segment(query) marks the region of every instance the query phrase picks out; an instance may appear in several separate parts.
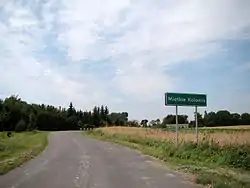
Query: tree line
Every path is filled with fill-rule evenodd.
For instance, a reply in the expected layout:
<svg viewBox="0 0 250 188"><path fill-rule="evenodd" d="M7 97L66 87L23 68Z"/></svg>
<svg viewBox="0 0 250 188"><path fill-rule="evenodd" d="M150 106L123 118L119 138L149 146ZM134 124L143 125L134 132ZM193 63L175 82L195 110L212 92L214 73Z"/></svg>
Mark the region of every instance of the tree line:
<svg viewBox="0 0 250 188"><path fill-rule="evenodd" d="M198 121L201 126L225 126L242 125L250 125L250 114L248 113L241 113L243 114L235 113L230 113L229 111L225 110L221 110L216 112L211 112L207 113L205 110L203 117L201 114L197 113Z"/></svg>
<svg viewBox="0 0 250 188"><path fill-rule="evenodd" d="M3 100L0 99L0 131L31 131L37 129L37 130L52 131L71 130L88 129L106 126L121 126L146 127L150 126L163 128L170 124L175 124L176 119L175 115L170 114L164 117L162 121L160 119L152 120L142 119L140 122L136 120L128 121L128 112L114 112L110 113L108 107L103 105L94 107L91 111L76 110L72 103L70 103L68 108L55 107L51 105L39 104L30 104L13 95ZM204 112L204 116L197 112L198 122L199 126L222 126L245 125L250 125L250 113L244 113L240 114L236 113L231 113L225 110L222 110L217 112ZM189 128L195 126L195 121L188 121L188 115L178 115L178 124L189 124Z"/></svg>
<svg viewBox="0 0 250 188"><path fill-rule="evenodd" d="M201 126L209 127L220 126L224 126L245 125L250 125L250 114L248 113L241 113L243 114L235 113L230 113L229 111L225 110L219 110L221 111L214 112L212 111L208 113L205 110L204 115L197 113L198 125ZM147 126L154 127L160 127L165 128L167 125L172 124L176 124L176 115L170 114L166 116L165 116L162 121L159 119L149 121L149 120L145 119L141 120L141 122L135 121L131 121L128 123L132 126L134 126L149 127ZM178 115L178 123L181 124L186 124L190 127L194 127L195 125L195 121L188 121L188 116L186 115Z"/></svg>
<svg viewBox="0 0 250 188"><path fill-rule="evenodd" d="M2 100L0 98L0 131L29 131L36 130L52 131L73 130L86 129L99 127L104 126L118 125L122 126L127 124L128 118L128 112L123 112L119 113L115 112L110 113L108 107L103 105L99 106L95 106L92 111L88 111L76 110L72 103L70 103L68 108L55 107L51 105L39 104L29 104L17 96L13 95Z"/></svg>

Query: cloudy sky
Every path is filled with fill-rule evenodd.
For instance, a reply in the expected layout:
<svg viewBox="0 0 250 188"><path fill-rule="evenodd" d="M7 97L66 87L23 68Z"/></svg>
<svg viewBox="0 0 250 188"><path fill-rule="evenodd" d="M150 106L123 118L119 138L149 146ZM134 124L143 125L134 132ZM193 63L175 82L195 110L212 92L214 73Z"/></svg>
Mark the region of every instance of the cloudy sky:
<svg viewBox="0 0 250 188"><path fill-rule="evenodd" d="M200 112L213 110L226 109L235 112L250 112L250 0L182 0L88 0L0 0L0 97L3 98L12 94L17 94L23 99L31 103L42 103L68 107L70 100L79 109L90 109L95 105L108 105L111 111L128 111L130 119L153 118L162 117L166 114L174 112L174 107L164 107L164 92L185 92L206 93L208 98L208 108L200 108ZM179 112L192 115L194 109L182 107Z"/></svg>

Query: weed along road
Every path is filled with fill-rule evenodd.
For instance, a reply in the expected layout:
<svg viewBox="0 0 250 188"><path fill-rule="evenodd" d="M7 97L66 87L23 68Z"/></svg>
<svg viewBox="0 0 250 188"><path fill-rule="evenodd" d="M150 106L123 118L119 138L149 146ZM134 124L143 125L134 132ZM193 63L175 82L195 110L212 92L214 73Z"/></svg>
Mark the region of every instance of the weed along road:
<svg viewBox="0 0 250 188"><path fill-rule="evenodd" d="M0 188L86 188L190 188L199 187L191 183L184 176L169 170L156 160L146 156L141 155L140 153L122 146L85 137L80 132L55 132L50 134L49 139L49 145L45 151L39 156L20 167L15 169L4 175L0 176Z"/></svg>

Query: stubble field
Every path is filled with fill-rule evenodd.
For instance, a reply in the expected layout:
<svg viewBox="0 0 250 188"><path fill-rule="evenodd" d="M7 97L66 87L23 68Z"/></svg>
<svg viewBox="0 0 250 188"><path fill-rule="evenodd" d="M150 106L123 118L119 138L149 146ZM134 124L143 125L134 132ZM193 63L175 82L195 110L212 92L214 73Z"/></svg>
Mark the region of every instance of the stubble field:
<svg viewBox="0 0 250 188"><path fill-rule="evenodd" d="M104 132L111 134L116 134L114 133L129 135L146 139L150 139L171 142L175 142L176 135L175 132L171 131L167 131L156 129L143 128L127 127L110 127L101 129ZM241 131L243 132L237 131L224 132L222 131L218 132L202 131L203 132L199 132L199 139L202 143L202 141L207 141L214 142L218 144L223 146L228 145L246 145L244 144L250 145L250 131ZM180 142L195 141L196 138L195 131L183 131L180 129L178 136Z"/></svg>

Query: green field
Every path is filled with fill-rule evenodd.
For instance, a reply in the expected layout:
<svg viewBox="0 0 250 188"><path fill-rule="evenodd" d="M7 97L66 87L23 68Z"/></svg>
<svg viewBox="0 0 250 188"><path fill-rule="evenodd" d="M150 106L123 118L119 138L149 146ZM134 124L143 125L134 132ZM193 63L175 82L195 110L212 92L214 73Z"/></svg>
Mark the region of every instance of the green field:
<svg viewBox="0 0 250 188"><path fill-rule="evenodd" d="M236 132L232 133L224 132L207 133L206 137L201 141L198 147L192 142L193 136L189 131L186 133L182 132L179 136L183 138L177 148L173 139L175 134L171 131L166 131L141 128L117 127L110 127L106 128L100 128L86 134L89 136L103 140L115 142L141 151L146 154L156 157L164 161L175 170L183 171L195 175L197 183L210 186L216 188L250 188L250 146L249 142L245 142L245 138L249 138L249 132ZM220 143L215 140L220 139ZM205 140L209 138L213 140ZM231 139L234 137L238 139Z"/></svg>
<svg viewBox="0 0 250 188"><path fill-rule="evenodd" d="M39 154L46 146L47 144L47 138L48 132L29 132L17 133L13 133L13 136L10 138L5 135L7 134L1 132L0 135L0 174L3 174L20 165Z"/></svg>

